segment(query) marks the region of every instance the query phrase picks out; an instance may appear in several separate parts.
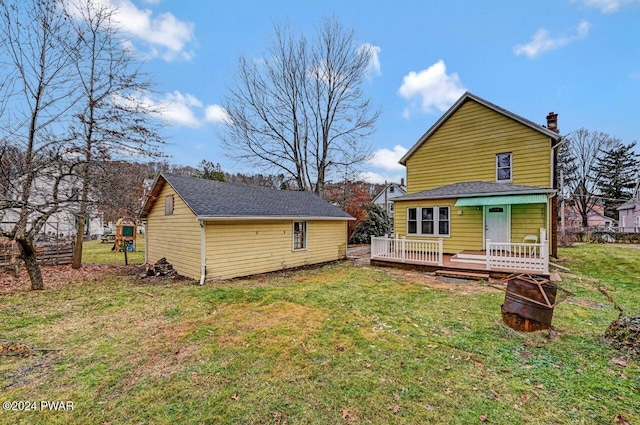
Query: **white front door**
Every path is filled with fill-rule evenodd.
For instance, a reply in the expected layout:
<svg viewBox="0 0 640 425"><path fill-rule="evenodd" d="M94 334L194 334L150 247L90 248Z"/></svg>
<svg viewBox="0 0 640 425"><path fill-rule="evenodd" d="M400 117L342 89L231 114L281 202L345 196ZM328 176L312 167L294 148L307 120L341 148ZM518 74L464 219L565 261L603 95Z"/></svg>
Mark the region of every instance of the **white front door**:
<svg viewBox="0 0 640 425"><path fill-rule="evenodd" d="M487 238L493 242L503 242L510 243L510 210L509 205L493 205L491 206L484 206L485 242Z"/></svg>

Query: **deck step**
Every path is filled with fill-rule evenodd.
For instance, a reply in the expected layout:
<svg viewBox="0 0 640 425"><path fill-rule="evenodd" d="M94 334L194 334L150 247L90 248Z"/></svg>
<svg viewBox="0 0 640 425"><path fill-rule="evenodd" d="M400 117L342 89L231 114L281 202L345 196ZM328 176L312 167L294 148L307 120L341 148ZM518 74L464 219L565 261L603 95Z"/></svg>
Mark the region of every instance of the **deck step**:
<svg viewBox="0 0 640 425"><path fill-rule="evenodd" d="M481 264L485 265L486 263L486 258L468 258L460 257L456 255L452 257L451 256L450 261L453 262L472 264Z"/></svg>
<svg viewBox="0 0 640 425"><path fill-rule="evenodd" d="M466 279L475 280L488 280L490 276L488 273L476 272L468 272L448 270L437 270L434 275L449 277Z"/></svg>

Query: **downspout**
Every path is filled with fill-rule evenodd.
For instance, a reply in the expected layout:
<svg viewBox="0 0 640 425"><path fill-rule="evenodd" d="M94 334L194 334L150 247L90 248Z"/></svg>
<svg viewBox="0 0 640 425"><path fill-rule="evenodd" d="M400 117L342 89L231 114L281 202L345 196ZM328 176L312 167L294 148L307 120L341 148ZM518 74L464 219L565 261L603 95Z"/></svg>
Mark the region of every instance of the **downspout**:
<svg viewBox="0 0 640 425"><path fill-rule="evenodd" d="M206 275L206 242L205 244L206 236L206 228L205 224L203 220L199 220L200 225L201 229L201 275L199 283L201 287L204 283Z"/></svg>
<svg viewBox="0 0 640 425"><path fill-rule="evenodd" d="M552 237L549 256L557 257L558 238L557 227L557 220L558 198L560 194L556 192L555 196L550 199L548 203L548 210L547 217L551 222L547 224L547 233ZM561 135L558 143L552 146L550 154L551 158L551 168L550 172L551 176L552 188L557 189L558 184L556 175L557 167L557 158L556 151L562 144L564 140Z"/></svg>
<svg viewBox="0 0 640 425"><path fill-rule="evenodd" d="M147 225L148 221L146 219L142 221L144 227L145 247L145 264L148 264L149 262L148 257L149 253L148 238Z"/></svg>

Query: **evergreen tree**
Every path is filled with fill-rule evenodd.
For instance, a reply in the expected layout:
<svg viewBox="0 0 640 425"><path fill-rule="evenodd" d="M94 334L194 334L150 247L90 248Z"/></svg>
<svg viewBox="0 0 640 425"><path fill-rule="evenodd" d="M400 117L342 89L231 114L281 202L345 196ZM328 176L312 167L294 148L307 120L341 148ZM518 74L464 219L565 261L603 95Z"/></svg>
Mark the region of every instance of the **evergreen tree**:
<svg viewBox="0 0 640 425"><path fill-rule="evenodd" d="M212 161L202 160L199 164L197 169L194 173L194 177L195 177L223 182L225 181L225 177L220 164L218 163L213 163Z"/></svg>
<svg viewBox="0 0 640 425"><path fill-rule="evenodd" d="M379 206L374 204L371 204L366 208L367 218L359 223L356 227L348 243L361 244L368 244L371 240L371 236L382 236L390 233L391 222L389 217L385 210Z"/></svg>
<svg viewBox="0 0 640 425"><path fill-rule="evenodd" d="M634 151L637 141L627 145L623 144L620 140L616 140L615 144L609 150L601 150L601 155L598 159L594 170L599 176L599 183L598 187L600 196L603 198L605 209L605 215L611 217L618 219L618 213L617 208L632 196L640 170L640 155Z"/></svg>

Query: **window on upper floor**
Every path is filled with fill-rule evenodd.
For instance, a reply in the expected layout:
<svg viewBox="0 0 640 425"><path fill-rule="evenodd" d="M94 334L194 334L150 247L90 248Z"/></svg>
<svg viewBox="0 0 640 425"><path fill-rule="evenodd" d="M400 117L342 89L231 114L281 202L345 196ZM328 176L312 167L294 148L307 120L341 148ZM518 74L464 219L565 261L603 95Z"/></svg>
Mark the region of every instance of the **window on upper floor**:
<svg viewBox="0 0 640 425"><path fill-rule="evenodd" d="M394 186L390 186L389 188L389 192L392 193L394 193Z"/></svg>
<svg viewBox="0 0 640 425"><path fill-rule="evenodd" d="M169 195L165 197L165 215L173 215L174 211L174 197L173 195Z"/></svg>
<svg viewBox="0 0 640 425"><path fill-rule="evenodd" d="M512 182L512 153L500 153L496 155L496 182Z"/></svg>

